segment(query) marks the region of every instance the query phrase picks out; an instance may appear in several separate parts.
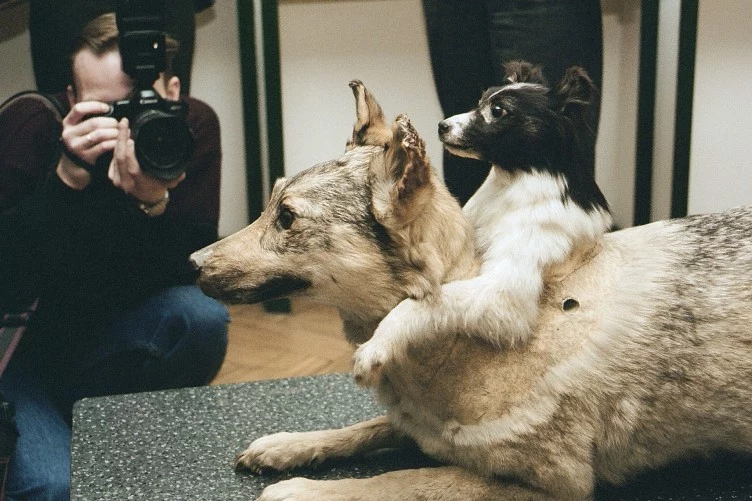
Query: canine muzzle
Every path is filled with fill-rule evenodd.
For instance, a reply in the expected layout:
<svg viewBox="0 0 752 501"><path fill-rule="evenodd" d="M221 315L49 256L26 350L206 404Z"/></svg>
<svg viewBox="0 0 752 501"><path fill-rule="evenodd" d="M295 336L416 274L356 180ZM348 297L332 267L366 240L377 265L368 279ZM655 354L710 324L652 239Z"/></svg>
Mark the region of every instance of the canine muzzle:
<svg viewBox="0 0 752 501"><path fill-rule="evenodd" d="M473 116L473 112L468 112L450 117L440 122L438 126L438 135L440 140L449 151L458 156L472 158L479 158L471 146L465 139L465 132L469 126Z"/></svg>
<svg viewBox="0 0 752 501"><path fill-rule="evenodd" d="M192 253L189 257L189 261L195 270L199 270L203 267L214 252L214 249L218 242L210 245Z"/></svg>

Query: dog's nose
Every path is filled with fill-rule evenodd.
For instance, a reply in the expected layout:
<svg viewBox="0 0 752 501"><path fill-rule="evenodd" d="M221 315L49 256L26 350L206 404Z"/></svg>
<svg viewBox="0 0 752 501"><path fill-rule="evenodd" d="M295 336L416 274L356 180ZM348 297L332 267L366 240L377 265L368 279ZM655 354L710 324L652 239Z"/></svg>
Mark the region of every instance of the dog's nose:
<svg viewBox="0 0 752 501"><path fill-rule="evenodd" d="M200 270L206 261L206 258L211 254L211 250L206 248L196 251L189 256L189 261L195 270Z"/></svg>
<svg viewBox="0 0 752 501"><path fill-rule="evenodd" d="M438 132L440 136L447 133L451 128L451 124L446 120L442 121L438 124Z"/></svg>

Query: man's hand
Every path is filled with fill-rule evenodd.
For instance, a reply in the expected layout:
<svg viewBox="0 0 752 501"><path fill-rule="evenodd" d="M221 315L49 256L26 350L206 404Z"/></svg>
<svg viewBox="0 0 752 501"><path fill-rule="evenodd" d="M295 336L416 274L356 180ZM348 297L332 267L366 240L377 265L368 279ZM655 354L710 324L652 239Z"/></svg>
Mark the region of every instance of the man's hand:
<svg viewBox="0 0 752 501"><path fill-rule="evenodd" d="M57 175L71 188L81 190L87 187L91 181L91 174L84 168L79 165L70 157L72 156L84 163L93 166L100 155L115 148L118 135L117 120L111 117L95 116L87 119L86 116L106 113L109 109L109 105L105 103L96 101L83 101L75 104L63 120L61 138L62 146L67 150L67 154L62 155L57 167Z"/></svg>
<svg viewBox="0 0 752 501"><path fill-rule="evenodd" d="M136 158L134 140L130 138L130 132L128 118L123 118L117 125L118 132L112 160L109 167L108 176L113 184L138 200L146 204L151 205L165 198L166 191L175 187L185 178L185 173L173 180L162 180L147 174L142 171ZM159 215L160 211L151 215Z"/></svg>

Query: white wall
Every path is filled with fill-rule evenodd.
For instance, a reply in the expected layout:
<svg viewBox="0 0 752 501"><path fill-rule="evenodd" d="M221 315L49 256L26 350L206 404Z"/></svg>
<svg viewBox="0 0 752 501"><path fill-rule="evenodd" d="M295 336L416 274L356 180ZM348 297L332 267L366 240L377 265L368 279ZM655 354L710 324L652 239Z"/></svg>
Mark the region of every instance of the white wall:
<svg viewBox="0 0 752 501"><path fill-rule="evenodd" d="M246 186L246 174L242 98L238 33L237 0L218 0L214 6L198 15L191 83L191 94L211 105L219 115L222 141L222 176L219 236L226 236L248 225Z"/></svg>
<svg viewBox="0 0 752 501"><path fill-rule="evenodd" d="M694 89L688 209L689 213L703 213L752 202L752 94L749 89L752 78L752 2L745 0L701 0L699 5L696 64Z"/></svg>
<svg viewBox="0 0 752 501"><path fill-rule="evenodd" d="M0 101L4 101L5 99L18 92L30 89L35 87L29 44L28 23L28 4L20 3L4 9L0 9Z"/></svg>
<svg viewBox="0 0 752 501"><path fill-rule="evenodd" d="M616 223L621 227L630 226L632 221L635 154L635 132L637 113L637 94L639 55L640 0L600 0L603 19L603 80L601 92L601 113L596 148L596 179L611 207Z"/></svg>
<svg viewBox="0 0 752 501"><path fill-rule="evenodd" d="M675 119L680 15L681 0L660 0L659 17L655 99L653 168L651 221L669 218L671 211Z"/></svg>
<svg viewBox="0 0 752 501"><path fill-rule="evenodd" d="M388 120L401 113L407 113L426 143L428 153L435 167L440 170L442 148L437 136L437 124L443 118L433 82L420 0L367 0L303 1L281 0L279 4L285 169L288 175L304 169L318 162L334 158L344 152L345 142L349 138L355 118L354 98L347 82L353 79L361 79L380 103Z"/></svg>
<svg viewBox="0 0 752 501"><path fill-rule="evenodd" d="M236 0L219 0L214 7L200 14L197 19L196 45L191 86L192 95L209 103L217 111L221 123L223 156L220 219L219 229L220 235L227 235L247 225L247 211L245 183L245 164L240 83L240 74L236 4ZM28 4L23 2L0 11L0 101L17 92L35 88L31 59L28 26Z"/></svg>

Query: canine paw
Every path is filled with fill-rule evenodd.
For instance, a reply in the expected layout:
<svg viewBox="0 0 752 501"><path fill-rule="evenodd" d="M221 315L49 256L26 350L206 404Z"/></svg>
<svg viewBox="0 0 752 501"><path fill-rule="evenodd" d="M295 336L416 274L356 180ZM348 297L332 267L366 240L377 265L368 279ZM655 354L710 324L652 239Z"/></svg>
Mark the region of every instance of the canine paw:
<svg viewBox="0 0 752 501"><path fill-rule="evenodd" d="M380 380L384 368L389 362L391 357L388 351L376 340L371 340L361 345L355 352L353 358L353 376L357 384L367 388L376 386Z"/></svg>
<svg viewBox="0 0 752 501"><path fill-rule="evenodd" d="M249 470L255 473L262 473L267 470L282 471L296 467L316 463L320 460L315 453L307 447L301 447L300 434L283 432L262 437L252 442L247 449L236 457L235 466L237 470Z"/></svg>
<svg viewBox="0 0 752 501"><path fill-rule="evenodd" d="M265 488L257 501L310 501L316 498L316 484L321 482L299 477L294 478L276 483Z"/></svg>

